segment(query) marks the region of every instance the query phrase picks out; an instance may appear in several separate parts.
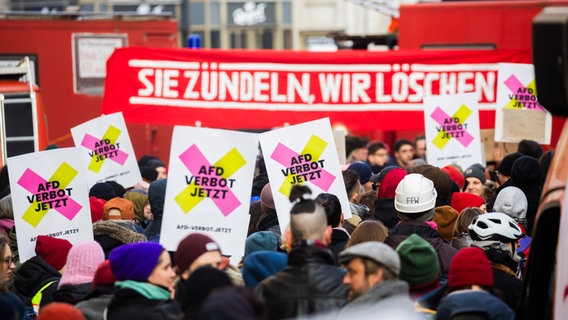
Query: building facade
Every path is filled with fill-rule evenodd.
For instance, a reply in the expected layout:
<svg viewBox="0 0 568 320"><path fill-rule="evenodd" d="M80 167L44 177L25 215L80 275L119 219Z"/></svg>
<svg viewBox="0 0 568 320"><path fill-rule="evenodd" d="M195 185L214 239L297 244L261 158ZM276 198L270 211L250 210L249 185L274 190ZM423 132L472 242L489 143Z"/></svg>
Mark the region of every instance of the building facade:
<svg viewBox="0 0 568 320"><path fill-rule="evenodd" d="M331 36L335 34L357 35L357 36L385 34L391 19L388 15L382 14L345 0L162 0L5 0L0 0L0 10L25 11L37 11L45 13L53 13L66 11L76 11L88 13L107 13L136 12L140 14L156 14L171 13L179 21L180 37L180 46L185 47L187 37L192 33L200 36L200 45L205 48L240 49L293 49L297 50L325 48L329 49L332 43Z"/></svg>

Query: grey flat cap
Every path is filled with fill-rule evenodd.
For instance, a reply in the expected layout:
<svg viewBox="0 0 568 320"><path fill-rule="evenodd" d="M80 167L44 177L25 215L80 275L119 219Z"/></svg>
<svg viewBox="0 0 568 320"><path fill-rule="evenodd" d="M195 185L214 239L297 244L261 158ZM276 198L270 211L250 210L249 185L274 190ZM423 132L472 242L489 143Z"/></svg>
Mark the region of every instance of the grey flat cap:
<svg viewBox="0 0 568 320"><path fill-rule="evenodd" d="M375 241L368 241L350 247L339 254L339 261L343 264L348 264L353 259L358 257L372 260L384 266L397 276L400 274L400 259L397 252L387 245L383 243Z"/></svg>

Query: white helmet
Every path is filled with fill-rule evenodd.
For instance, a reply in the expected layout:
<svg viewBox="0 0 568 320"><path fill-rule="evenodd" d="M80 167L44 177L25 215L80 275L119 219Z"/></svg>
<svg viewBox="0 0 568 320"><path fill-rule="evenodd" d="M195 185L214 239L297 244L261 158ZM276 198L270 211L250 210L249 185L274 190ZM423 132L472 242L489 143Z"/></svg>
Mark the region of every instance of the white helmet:
<svg viewBox="0 0 568 320"><path fill-rule="evenodd" d="M515 241L523 236L523 234L517 222L511 217L506 214L497 212L492 212L490 213L482 214L474 218L468 228L472 240L477 241L497 241L507 243Z"/></svg>
<svg viewBox="0 0 568 320"><path fill-rule="evenodd" d="M395 202L395 208L398 212L407 213L418 213L427 211L435 207L435 205L437 194L432 181L420 174L415 173L407 175L401 180L396 189Z"/></svg>

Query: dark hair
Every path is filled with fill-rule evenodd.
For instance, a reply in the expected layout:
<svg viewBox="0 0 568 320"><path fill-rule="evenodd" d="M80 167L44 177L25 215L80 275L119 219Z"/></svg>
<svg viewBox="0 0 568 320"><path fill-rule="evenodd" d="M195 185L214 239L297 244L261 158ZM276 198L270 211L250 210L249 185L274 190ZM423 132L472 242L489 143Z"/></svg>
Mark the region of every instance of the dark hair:
<svg viewBox="0 0 568 320"><path fill-rule="evenodd" d="M414 143L416 143L416 142L421 140L425 140L425 135L423 134L416 136L414 140Z"/></svg>
<svg viewBox="0 0 568 320"><path fill-rule="evenodd" d="M404 145L407 145L414 146L412 142L407 139L400 139L396 141L393 146L394 151L398 152L400 148Z"/></svg>
<svg viewBox="0 0 568 320"><path fill-rule="evenodd" d="M291 210L290 209L290 214L307 213L314 212L316 208L316 203L313 199L306 198L303 196L313 194L310 188L306 186L302 185L294 185L291 190L289 197L289 200L294 204Z"/></svg>
<svg viewBox="0 0 568 320"><path fill-rule="evenodd" d="M338 197L332 194L328 193L321 193L316 197L315 201L324 208L326 214L328 226L329 225L333 227L338 227L340 223L341 219L341 205Z"/></svg>
<svg viewBox="0 0 568 320"><path fill-rule="evenodd" d="M359 177L357 173L351 170L346 170L342 172L342 173L347 194L349 199L351 198L353 194L360 191L359 184L360 184L359 179Z"/></svg>
<svg viewBox="0 0 568 320"><path fill-rule="evenodd" d="M369 151L368 154L370 155L374 154L377 150L383 149L387 149L386 145L382 142L379 141L375 142L370 145L369 144L368 151Z"/></svg>

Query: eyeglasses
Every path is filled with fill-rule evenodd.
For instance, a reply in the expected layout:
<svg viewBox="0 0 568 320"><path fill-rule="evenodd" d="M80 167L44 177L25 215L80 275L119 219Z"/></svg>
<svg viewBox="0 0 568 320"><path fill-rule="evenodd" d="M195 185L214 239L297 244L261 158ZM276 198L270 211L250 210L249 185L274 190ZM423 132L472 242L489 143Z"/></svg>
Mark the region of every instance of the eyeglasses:
<svg viewBox="0 0 568 320"><path fill-rule="evenodd" d="M3 261L6 265L10 266L11 264L15 262L15 257L13 256L8 256L10 257L6 257Z"/></svg>

